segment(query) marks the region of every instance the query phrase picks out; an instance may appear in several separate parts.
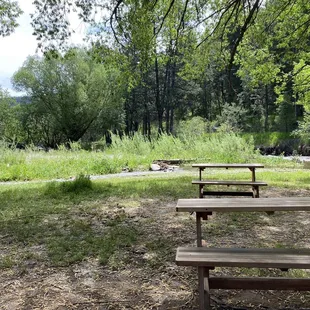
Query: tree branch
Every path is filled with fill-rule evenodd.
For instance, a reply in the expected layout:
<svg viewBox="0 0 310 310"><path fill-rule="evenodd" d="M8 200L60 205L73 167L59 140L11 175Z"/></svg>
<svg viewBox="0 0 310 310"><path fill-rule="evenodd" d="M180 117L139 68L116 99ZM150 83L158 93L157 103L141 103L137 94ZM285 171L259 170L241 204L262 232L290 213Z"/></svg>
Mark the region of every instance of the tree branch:
<svg viewBox="0 0 310 310"><path fill-rule="evenodd" d="M262 0L256 0L253 6L242 27L241 26L240 34L235 42L232 49L231 54L230 60L228 66L228 70L230 73L233 63L234 59L237 49L243 38L246 31L251 24L255 18L257 14L255 15L255 11L257 13L257 11L259 8L261 4Z"/></svg>
<svg viewBox="0 0 310 310"><path fill-rule="evenodd" d="M216 25L215 27L210 34L203 39L196 47L197 48L199 47L211 37L216 31L219 27L223 18L224 18L224 16L229 9L235 4L236 0L233 0L225 9L223 9L224 11L220 16L219 20ZM238 1L240 0L237 0Z"/></svg>
<svg viewBox="0 0 310 310"><path fill-rule="evenodd" d="M118 0L116 5L113 10L110 17L110 24L113 34L114 37L118 44L124 48L124 45L120 42L118 38L115 30L113 26L113 17L114 15L116 20L117 18L117 11L119 7L123 2L123 0Z"/></svg>
<svg viewBox="0 0 310 310"><path fill-rule="evenodd" d="M169 7L163 18L163 19L160 25L158 30L156 31L155 29L154 36L153 38L157 36L161 30L166 19L172 8L174 4L175 0L171 0Z"/></svg>

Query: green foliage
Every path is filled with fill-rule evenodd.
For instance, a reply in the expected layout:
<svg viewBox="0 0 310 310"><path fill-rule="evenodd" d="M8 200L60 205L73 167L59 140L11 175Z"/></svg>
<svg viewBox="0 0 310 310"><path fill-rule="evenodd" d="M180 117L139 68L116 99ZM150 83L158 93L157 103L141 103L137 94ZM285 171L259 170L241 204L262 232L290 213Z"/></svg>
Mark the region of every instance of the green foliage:
<svg viewBox="0 0 310 310"><path fill-rule="evenodd" d="M257 42L247 39L243 41L243 42L238 51L238 54L236 58L236 63L240 64L240 67L237 73L241 78L249 87L253 88L257 87L261 85L267 85L271 84L275 82L279 79L278 76L280 72L280 68L278 64L275 63L275 56L271 54L267 47L263 46L260 48L257 47ZM252 31L259 31L259 27L255 28L257 29L252 29Z"/></svg>
<svg viewBox="0 0 310 310"><path fill-rule="evenodd" d="M20 123L18 120L18 113L20 108L13 99L10 98L9 93L0 88L0 112L1 110L0 119L0 138L6 141L13 142L17 141L21 136Z"/></svg>
<svg viewBox="0 0 310 310"><path fill-rule="evenodd" d="M310 92L308 84L309 86L310 67L308 63L310 59L310 53L303 53L302 56L303 58L299 59L299 62L294 64L294 88L295 96L299 99L295 102L298 104L302 104L309 113L310 109Z"/></svg>
<svg viewBox="0 0 310 310"><path fill-rule="evenodd" d="M292 137L290 133L280 132L267 132L263 133L253 133L249 134L243 133L244 134L240 135L246 139L250 137L254 138L254 142L255 146L274 146L279 145L288 140L292 139Z"/></svg>
<svg viewBox="0 0 310 310"><path fill-rule="evenodd" d="M176 133L177 137L184 141L189 140L196 139L200 137L206 133L211 131L212 129L212 124L209 123L205 121L202 117L197 116L190 119L184 121L180 121L176 127Z"/></svg>
<svg viewBox="0 0 310 310"><path fill-rule="evenodd" d="M97 130L102 136L108 129L115 128L121 124L123 112L122 89L120 82L120 73L118 69L97 63L83 50L74 49L69 51L64 57L48 57L48 53L45 58L29 57L13 78L14 85L17 90L26 91L31 98L32 103L23 109L24 115L23 129L29 133L28 142L38 143L42 142L47 146L55 147L62 143L77 141L87 133L94 138Z"/></svg>
<svg viewBox="0 0 310 310"><path fill-rule="evenodd" d="M277 109L277 114L275 118L275 123L276 123L279 130L285 132L291 132L295 129L297 125L297 121L295 115L294 116L295 109L294 105L290 102L283 100L279 105Z"/></svg>
<svg viewBox="0 0 310 310"><path fill-rule="evenodd" d="M17 1L4 0L0 0L0 36L7 36L11 34L18 25L17 20L18 18L23 12L20 8Z"/></svg>
<svg viewBox="0 0 310 310"><path fill-rule="evenodd" d="M97 64L118 68L116 76L121 70L123 76L116 79L122 83L122 90L126 89L125 102L126 113L122 113L112 105L93 122L83 137L88 141L98 140L108 129L123 129L129 136L141 128L146 136L152 136L150 128L156 123L158 132L174 133L174 124L183 119L199 116L211 122L218 120L220 124L225 123L233 129L246 131L291 130L295 127L289 120L294 118L294 111L286 108L294 102L307 105L308 99L307 83L309 55L309 4L303 0L231 1L187 1L183 0L165 1L113 1L83 2L75 0L67 0L60 2L39 0L35 2L36 11L33 17L34 33L39 41L39 46L54 51L47 54L50 60L61 57L57 50L65 47L64 41L70 36L69 25L63 20L72 11L76 11L83 21L91 23L89 38L92 43L91 54ZM106 80L101 84L102 73L92 75L99 83L92 88L95 101L87 91L87 87L82 87L89 68L85 67L78 76L80 82L73 93L70 87L65 91L72 93L82 102L89 101L90 105L97 100L98 85L106 85ZM41 112L40 123L37 132L51 132L49 117L43 117ZM74 122L79 124L88 118L79 119L75 112L74 117L64 117L68 121L65 128L72 127ZM62 129L58 128L53 140L64 140ZM70 132L65 134L67 140L77 141ZM27 129L32 127L33 118L27 122ZM75 54L71 51L66 55L68 60ZM97 18L96 13L110 18ZM278 112L275 107L275 103L280 104ZM116 89L113 84L107 90ZM79 105L80 109L85 112L86 108ZM105 20L112 21L107 26ZM28 75L24 82L32 78ZM71 105L69 111L74 110Z"/></svg>
<svg viewBox="0 0 310 310"><path fill-rule="evenodd" d="M308 145L310 141L310 114L308 113L306 113L303 120L298 122L298 129L296 129L293 133L295 136L300 137L302 141Z"/></svg>
<svg viewBox="0 0 310 310"><path fill-rule="evenodd" d="M247 110L243 107L240 105L235 104L237 103L233 103L229 104L224 104L222 114L217 117L217 122L222 125L221 126L223 129L225 126L228 128L232 131L237 132L241 131L246 128L247 120Z"/></svg>

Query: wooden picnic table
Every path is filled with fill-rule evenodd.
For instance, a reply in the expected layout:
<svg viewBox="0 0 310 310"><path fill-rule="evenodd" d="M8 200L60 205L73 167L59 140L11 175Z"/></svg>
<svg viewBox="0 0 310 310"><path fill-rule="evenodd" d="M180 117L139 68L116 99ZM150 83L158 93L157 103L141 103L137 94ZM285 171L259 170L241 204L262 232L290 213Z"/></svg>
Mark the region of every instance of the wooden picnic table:
<svg viewBox="0 0 310 310"><path fill-rule="evenodd" d="M199 180L193 180L192 183L193 184L199 185L199 198L202 198L206 195L211 195L242 196L250 196L254 198L259 198L259 186L267 186L267 183L263 182L257 182L255 172L257 168L262 168L265 166L261 164L230 164L208 163L201 163L199 164L193 164L192 167L199 169ZM211 169L216 168L234 169L245 168L251 170L251 180L247 181L225 180L212 180L204 178L202 172L206 169ZM216 191L204 190L204 186L215 185L238 186L252 186L252 192L244 191Z"/></svg>
<svg viewBox="0 0 310 310"><path fill-rule="evenodd" d="M203 199L179 199L176 208L176 212L196 212L196 220L197 247L181 247L177 248L176 263L182 266L196 266L198 270L199 304L199 310L211 309L210 302L210 289L239 289L286 290L310 290L310 279L272 278L242 278L210 277L210 271L216 267L273 268L278 268L286 272L289 268L306 269L310 269L310 249L268 249L224 248L214 248L202 247L202 240L201 219L207 219L208 215L213 212L265 212L288 211L310 211L310 197L282 197L280 198L261 198L257 199L239 198Z"/></svg>

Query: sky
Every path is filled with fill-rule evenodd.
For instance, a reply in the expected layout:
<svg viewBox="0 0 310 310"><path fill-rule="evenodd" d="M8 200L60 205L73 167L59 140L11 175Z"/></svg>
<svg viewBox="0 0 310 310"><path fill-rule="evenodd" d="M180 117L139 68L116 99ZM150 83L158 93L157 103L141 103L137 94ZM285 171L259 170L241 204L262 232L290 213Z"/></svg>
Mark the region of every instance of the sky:
<svg viewBox="0 0 310 310"><path fill-rule="evenodd" d="M11 78L16 71L21 67L28 56L35 55L37 46L36 38L32 36L33 30L31 24L31 19L30 15L34 10L32 3L33 0L18 0L19 5L24 12L18 20L19 26L15 29L14 33L4 38L0 37L0 86L4 89L8 90L11 95L14 96L23 95L23 93L18 93L14 91L11 82ZM72 29L76 32L70 41L74 44L82 44L83 37L85 33L85 28L75 16L70 16L70 21Z"/></svg>

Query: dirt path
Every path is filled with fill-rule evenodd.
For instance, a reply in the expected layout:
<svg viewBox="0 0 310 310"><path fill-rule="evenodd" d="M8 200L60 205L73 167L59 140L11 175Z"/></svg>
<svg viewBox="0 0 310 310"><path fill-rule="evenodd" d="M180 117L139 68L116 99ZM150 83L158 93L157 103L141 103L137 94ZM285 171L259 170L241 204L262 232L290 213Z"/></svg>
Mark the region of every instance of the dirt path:
<svg viewBox="0 0 310 310"><path fill-rule="evenodd" d="M97 259L92 258L68 267L53 267L44 261L40 262L29 259L23 267L0 270L0 310L9 310L51 309L59 310L72 309L109 310L134 309L139 310L148 309L197 309L196 273L195 269L176 266L174 261L176 247L182 245L186 246L195 244L195 217L188 214L175 214L175 201L142 200L144 201L124 201L117 204L111 200L106 211L112 216L121 208L126 215L126 220L140 228L139 240L134 246L122 249L110 259L106 266L100 265ZM283 211L270 217L264 214L241 215L215 214L208 224L204 225L204 236L210 246L281 246L310 247L310 213L299 212L294 215ZM212 303L215 309L275 309L310 309L310 292L297 293L270 291L233 291L217 290L212 293ZM273 188L269 188L261 193L261 197L292 196L309 196L310 192L305 190L295 191ZM215 273L230 275L251 272L255 275L263 275L265 271L252 271L221 269L216 269ZM44 245L30 247L30 251L45 253ZM280 271L272 270L271 275L281 275ZM295 270L289 275L296 275Z"/></svg>

